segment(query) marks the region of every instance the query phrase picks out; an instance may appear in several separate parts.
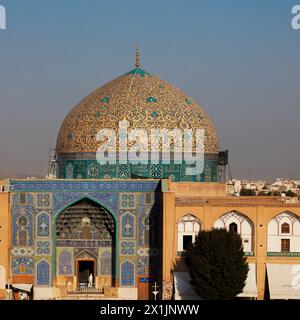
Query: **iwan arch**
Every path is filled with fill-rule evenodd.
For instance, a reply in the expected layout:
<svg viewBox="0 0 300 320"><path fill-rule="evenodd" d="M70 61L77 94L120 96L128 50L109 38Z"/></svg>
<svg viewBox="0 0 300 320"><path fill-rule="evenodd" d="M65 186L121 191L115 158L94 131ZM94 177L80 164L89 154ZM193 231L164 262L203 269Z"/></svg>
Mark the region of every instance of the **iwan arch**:
<svg viewBox="0 0 300 320"><path fill-rule="evenodd" d="M54 240L54 260L57 266L54 270L56 273L58 282L69 280L69 289L87 289L90 275L92 274L92 284L89 285L90 291L97 290L102 291L105 287L115 287L115 279L117 275L116 264L118 248L117 234L118 222L113 214L102 205L88 197L85 197L71 204L58 213L54 219L54 227L55 231ZM72 280L67 278L72 276Z"/></svg>

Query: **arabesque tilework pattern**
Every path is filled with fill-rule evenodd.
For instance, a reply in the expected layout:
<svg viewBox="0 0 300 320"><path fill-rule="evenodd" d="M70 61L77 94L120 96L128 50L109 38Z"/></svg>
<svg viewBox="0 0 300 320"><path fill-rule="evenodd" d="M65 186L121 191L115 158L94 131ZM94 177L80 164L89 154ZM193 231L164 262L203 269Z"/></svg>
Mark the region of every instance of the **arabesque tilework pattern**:
<svg viewBox="0 0 300 320"><path fill-rule="evenodd" d="M150 276L157 276L159 272L152 260L158 260L160 253L159 242L149 230L150 221L158 221L161 215L160 180L118 181L109 181L49 180L12 180L11 185L15 186L11 195L12 209L12 267L13 275L34 275L34 286L52 286L52 280L57 275L74 276L76 271L76 257L91 254L97 261L97 274L105 276L115 274L120 284L126 286L133 286L137 285L139 275ZM81 200L86 198L104 207L113 216L117 230L117 239L113 242L105 240L68 240L68 239L56 241L55 221L62 211ZM22 193L22 200L20 205L20 197ZM100 249L94 250L95 245Z"/></svg>
<svg viewBox="0 0 300 320"><path fill-rule="evenodd" d="M96 152L99 144L96 140L96 135L99 130L103 128L109 128L114 129L118 132L118 122L126 118L130 123L130 128L143 128L149 130L152 128L172 129L176 128L181 129L189 128L194 129L205 129L205 152L210 153L218 153L218 144L216 132L214 126L203 109L190 98L181 91L172 85L149 73L139 68L134 70L115 79L99 88L84 99L73 109L69 113L64 120L59 132L57 143L57 153L92 152ZM155 112L156 116L152 116Z"/></svg>

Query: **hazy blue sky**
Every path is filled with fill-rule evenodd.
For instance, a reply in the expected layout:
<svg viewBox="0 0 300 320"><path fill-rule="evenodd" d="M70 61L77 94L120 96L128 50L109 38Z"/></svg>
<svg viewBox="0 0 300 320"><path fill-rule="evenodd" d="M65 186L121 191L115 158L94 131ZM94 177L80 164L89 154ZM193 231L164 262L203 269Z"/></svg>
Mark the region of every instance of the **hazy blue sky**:
<svg viewBox="0 0 300 320"><path fill-rule="evenodd" d="M299 132L300 110L300 32L291 28L291 7L300 1L278 0L230 0L171 0L167 1L93 0L0 0L7 10L7 30L0 30L0 173L6 175L14 173L38 174L47 173L48 148L55 145L58 128L68 111L92 90L134 67L134 42L140 45L142 67L179 87L196 100L207 112L216 125L221 148L230 148L231 169L234 177L248 177L248 165L252 164L252 178L299 177L300 151Z"/></svg>

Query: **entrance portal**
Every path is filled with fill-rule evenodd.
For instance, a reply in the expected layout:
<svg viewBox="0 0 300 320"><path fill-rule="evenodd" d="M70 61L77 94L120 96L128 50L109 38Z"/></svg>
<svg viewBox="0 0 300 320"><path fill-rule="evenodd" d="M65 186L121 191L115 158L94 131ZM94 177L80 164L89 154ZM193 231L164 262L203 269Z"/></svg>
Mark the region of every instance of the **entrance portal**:
<svg viewBox="0 0 300 320"><path fill-rule="evenodd" d="M83 261L78 261L78 282L79 286L84 284L85 285L89 283L89 278L92 273L93 279L93 281L92 281L94 284L95 274L94 270L95 264L93 260L81 260Z"/></svg>
<svg viewBox="0 0 300 320"><path fill-rule="evenodd" d="M113 217L107 209L89 199L85 198L64 209L58 217L56 221L56 239L57 261L57 274L60 276L76 276L77 290L83 291L89 289L86 291L101 290L105 287L115 287L115 277L116 267L115 263L116 249L116 242L115 221Z"/></svg>

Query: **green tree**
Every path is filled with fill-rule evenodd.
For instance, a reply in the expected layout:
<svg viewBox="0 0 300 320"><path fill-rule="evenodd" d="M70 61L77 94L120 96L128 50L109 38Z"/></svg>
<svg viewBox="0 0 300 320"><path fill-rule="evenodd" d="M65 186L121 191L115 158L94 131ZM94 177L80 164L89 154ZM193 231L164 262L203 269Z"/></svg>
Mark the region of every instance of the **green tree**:
<svg viewBox="0 0 300 320"><path fill-rule="evenodd" d="M285 193L287 197L296 197L297 195L297 194L290 190L285 191L283 192Z"/></svg>
<svg viewBox="0 0 300 320"><path fill-rule="evenodd" d="M243 196L255 196L255 191L251 189L242 188L240 192L240 195Z"/></svg>
<svg viewBox="0 0 300 320"><path fill-rule="evenodd" d="M202 299L213 300L227 300L235 298L243 290L249 269L243 251L242 240L239 234L233 231L228 231L225 229L214 229L210 231L200 231L194 244L187 250L186 257L186 263L189 269L191 279L191 283L197 293Z"/></svg>
<svg viewBox="0 0 300 320"><path fill-rule="evenodd" d="M264 191L260 191L258 194L258 196L270 196L273 194L270 192Z"/></svg>
<svg viewBox="0 0 300 320"><path fill-rule="evenodd" d="M281 196L281 192L278 191L274 191L273 194L273 196Z"/></svg>

